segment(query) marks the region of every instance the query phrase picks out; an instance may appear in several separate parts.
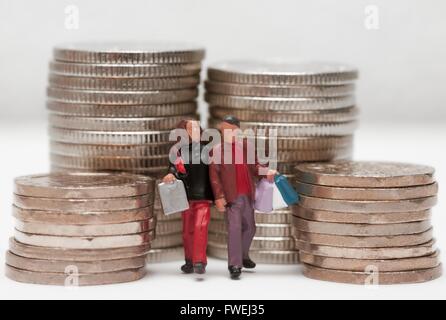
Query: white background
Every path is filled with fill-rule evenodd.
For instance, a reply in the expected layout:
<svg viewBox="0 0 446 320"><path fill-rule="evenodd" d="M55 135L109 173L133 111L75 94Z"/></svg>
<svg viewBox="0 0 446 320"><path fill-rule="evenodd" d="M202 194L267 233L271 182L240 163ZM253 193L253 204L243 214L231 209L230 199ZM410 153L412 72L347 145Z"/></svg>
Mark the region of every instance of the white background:
<svg viewBox="0 0 446 320"><path fill-rule="evenodd" d="M48 66L53 46L60 43L91 40L178 40L196 43L206 47L208 54L206 64L229 58L248 58L279 57L299 59L330 60L352 64L360 68L361 78L358 94L363 113L363 121L384 120L391 122L407 120L439 121L446 118L444 79L446 72L446 18L446 2L434 0L302 0L146 0L38 0L0 0L0 119L10 116L31 117L45 117L44 103ZM380 28L376 30L365 29L365 8L370 5L376 5L380 14ZM69 30L65 28L65 8L73 4L79 8L79 30Z"/></svg>
<svg viewBox="0 0 446 320"><path fill-rule="evenodd" d="M405 161L432 165L437 168L437 177L441 185L446 179L446 116L444 83L446 48L446 2L431 0L364 1L360 0L331 1L259 0L195 0L59 1L0 0L0 252L5 252L14 227L11 212L12 181L15 176L48 171L49 166L45 114L45 88L52 47L59 43L90 40L177 40L193 42L205 46L208 51L207 63L229 58L251 58L276 57L333 60L356 65L362 73L357 92L362 115L356 143L356 159ZM3 277L3 256L0 260L0 298L115 298L200 299L361 298L446 298L446 277L428 284L370 288L327 283L304 279L298 266L259 266L255 273L246 274L241 282L228 281L225 262L211 259L208 273L201 282L196 277L178 274L178 263L149 266L149 276L142 281L130 284L92 288L68 289L17 284ZM441 187L439 204L434 211L434 227L440 249L446 248L446 195ZM80 11L80 29L65 30L65 6L76 4ZM364 26L366 5L376 5L380 13L380 29L368 31Z"/></svg>

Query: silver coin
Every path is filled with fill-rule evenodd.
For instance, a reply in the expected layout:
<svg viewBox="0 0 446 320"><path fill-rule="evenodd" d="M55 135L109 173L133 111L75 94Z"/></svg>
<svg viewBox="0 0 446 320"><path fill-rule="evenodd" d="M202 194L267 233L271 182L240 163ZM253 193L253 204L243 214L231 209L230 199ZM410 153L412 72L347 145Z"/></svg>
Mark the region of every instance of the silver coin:
<svg viewBox="0 0 446 320"><path fill-rule="evenodd" d="M23 196L14 194L14 205L23 209L47 211L55 211L60 212L60 211L76 213L100 211L116 211L138 209L147 207L153 204L154 200L154 195L145 195L132 197L118 198L85 199L67 198L63 199L53 198L44 198Z"/></svg>
<svg viewBox="0 0 446 320"><path fill-rule="evenodd" d="M72 267L76 268L77 272L81 273L96 274L112 272L138 268L141 268L145 266L145 258L144 256L122 259L104 260L100 260L92 262L81 262L48 260L27 258L16 255L8 251L6 255L6 264L15 268L34 272L53 273L64 273Z"/></svg>
<svg viewBox="0 0 446 320"><path fill-rule="evenodd" d="M401 235L418 234L429 230L432 226L429 220L396 224L386 224L376 225L362 224L340 223L332 223L306 220L294 216L293 223L296 228L301 231L322 234L328 234L346 236L390 236Z"/></svg>
<svg viewBox="0 0 446 320"><path fill-rule="evenodd" d="M328 110L335 110L354 106L356 103L355 97L353 96L314 98L292 98L270 97L252 97L242 96L224 95L209 93L205 93L205 100L211 105L232 109L239 109L266 112L286 112L305 111Z"/></svg>
<svg viewBox="0 0 446 320"><path fill-rule="evenodd" d="M198 107L196 102L186 102L174 104L150 105L99 105L79 104L67 103L56 101L47 101L47 109L51 111L51 114L64 115L68 116L89 117L122 118L133 118L156 117L164 117L195 113L196 113Z"/></svg>
<svg viewBox="0 0 446 320"><path fill-rule="evenodd" d="M115 132L111 131L107 132L101 131L89 131L73 130L57 128L50 128L49 133L51 140L59 142L71 143L88 144L111 145L141 145L163 143L169 142L170 131L158 131L136 132L121 132L117 131Z"/></svg>
<svg viewBox="0 0 446 320"><path fill-rule="evenodd" d="M264 145L265 147L269 146L270 140L277 145L277 150L282 151L294 151L319 150L323 150L332 149L353 147L353 136L338 136L316 137L281 137L276 139L274 138L262 137L260 136L254 137L258 148L261 149Z"/></svg>
<svg viewBox="0 0 446 320"><path fill-rule="evenodd" d="M50 72L54 74L70 76L95 77L116 78L166 78L177 77L198 76L201 70L201 63L181 64L171 64L167 65L153 64L86 64L57 62L55 61L50 63Z"/></svg>
<svg viewBox="0 0 446 320"><path fill-rule="evenodd" d="M140 221L150 219L154 217L154 208L151 206L139 209L128 210L110 211L109 212L105 211L73 213L61 211L31 210L18 208L17 206L13 206L13 216L18 219L27 222L37 222L51 224L85 225L93 225L116 224Z"/></svg>
<svg viewBox="0 0 446 320"><path fill-rule="evenodd" d="M310 254L304 252L300 252L300 258L301 262L307 264L318 267L328 269L363 272L369 269L377 270L377 272L386 272L405 271L422 270L437 267L440 263L439 251L436 251L434 254L427 256L413 258L397 259L377 260L355 259L337 258L318 256Z"/></svg>
<svg viewBox="0 0 446 320"><path fill-rule="evenodd" d="M123 157L96 157L92 158L80 157L71 157L52 154L50 157L52 165L80 169L109 170L119 170L126 171L135 169L136 170L141 170L144 168L163 167L167 168L170 162L168 155L143 158Z"/></svg>
<svg viewBox="0 0 446 320"><path fill-rule="evenodd" d="M390 272L379 272L379 274L373 274L373 272L358 272L334 270L319 268L308 265L304 265L304 275L309 278L317 280L349 284L368 285L373 284L382 285L405 284L412 284L432 281L442 276L442 264L434 268L417 270Z"/></svg>
<svg viewBox="0 0 446 320"><path fill-rule="evenodd" d="M139 246L101 249L74 249L56 248L40 246L35 246L29 245L19 242L15 238L10 238L9 245L10 251L16 255L27 258L34 259L60 261L83 262L94 262L106 260L123 259L127 259L135 257L144 257L150 249L150 243L145 243Z"/></svg>
<svg viewBox="0 0 446 320"><path fill-rule="evenodd" d="M29 234L15 230L14 236L17 241L27 245L42 247L72 249L113 249L142 246L151 243L156 235L152 232L130 235L109 236L93 237L73 237L53 236Z"/></svg>
<svg viewBox="0 0 446 320"><path fill-rule="evenodd" d="M166 166L161 167L141 168L136 168L123 170L115 169L117 170L109 169L102 169L99 171L104 172L116 173L127 172L137 174L146 175L155 178L163 178L166 173ZM83 169L66 167L51 165L51 172L61 173L70 172L96 172L100 169L91 168Z"/></svg>
<svg viewBox="0 0 446 320"><path fill-rule="evenodd" d="M143 158L160 156L169 154L169 153L174 143L159 144L119 146L97 145L92 145L68 143L63 143L51 141L50 144L50 149L52 154L60 155L64 156L81 157L128 157Z"/></svg>
<svg viewBox="0 0 446 320"><path fill-rule="evenodd" d="M421 245L432 240L433 236L433 230L432 228L427 231L419 234L390 236L354 236L334 235L320 234L301 231L297 232L297 239L316 245L320 245L353 248L375 248L398 247Z"/></svg>
<svg viewBox="0 0 446 320"><path fill-rule="evenodd" d="M114 91L142 91L165 90L169 90L194 88L198 86L200 82L200 78L198 76L186 77L164 78L106 78L80 77L66 76L54 74L50 74L49 79L49 84L51 87L72 90Z"/></svg>
<svg viewBox="0 0 446 320"><path fill-rule="evenodd" d="M334 85L326 86L284 86L264 85L238 84L225 82L209 81L205 81L205 87L207 92L218 94L239 96L260 97L272 97L295 98L306 98L329 97L334 97L345 96L353 94L355 90L355 86L352 84Z"/></svg>
<svg viewBox="0 0 446 320"><path fill-rule="evenodd" d="M99 198L119 198L140 196L154 193L155 189L155 181L149 177L129 174L89 173L75 173L59 174L51 173L47 174L24 176L16 178L14 182L15 188L14 193L18 195L33 197L52 198L78 199Z"/></svg>
<svg viewBox="0 0 446 320"><path fill-rule="evenodd" d="M292 162L315 161L319 161L340 159L344 159L352 157L353 151L353 147L348 147L344 148L339 148L316 150L299 150L293 151L287 150L283 151L279 150L276 152L272 152L268 153L262 149L257 149L259 159L262 163L269 160L274 159L279 162ZM268 154L268 156L264 158L262 156Z"/></svg>
<svg viewBox="0 0 446 320"><path fill-rule="evenodd" d="M136 281L145 277L146 273L145 267L142 268L95 274L80 274L73 277L76 286L91 286L122 283ZM5 275L10 279L17 282L35 284L62 286L68 286L70 282L66 281L71 279L66 273L50 273L36 272L18 269L8 265L6 265Z"/></svg>
<svg viewBox="0 0 446 320"><path fill-rule="evenodd" d="M341 212L321 210L316 210L305 208L298 205L293 206L294 215L307 220L326 222L341 223L378 225L383 224L390 224L423 221L431 219L431 210L407 212L402 212L394 213L396 212L384 213L363 213Z"/></svg>
<svg viewBox="0 0 446 320"><path fill-rule="evenodd" d="M296 169L296 174L299 181L312 184L341 187L364 188L393 188L426 185L434 183L434 168L427 166L402 163L388 162L346 161L338 161L330 163L321 163L301 164Z"/></svg>
<svg viewBox="0 0 446 320"><path fill-rule="evenodd" d="M16 220L15 226L17 230L28 234L73 237L94 237L103 236L126 235L148 232L155 229L156 221L153 219L134 222L128 222L116 224L86 225L51 224L36 222L27 222Z"/></svg>
<svg viewBox="0 0 446 320"><path fill-rule="evenodd" d="M176 103L195 100L198 95L198 90L194 89L173 90L159 91L95 91L69 90L50 87L47 90L47 95L50 100L73 103L86 104L124 105L138 105L165 104Z"/></svg>
<svg viewBox="0 0 446 320"><path fill-rule="evenodd" d="M210 106L210 113L213 118L220 119L224 119L224 117L230 114L236 116L241 121L284 123L312 123L343 122L353 121L353 120L357 119L358 113L358 109L355 107L331 110L305 111L284 113L280 112L261 112L242 109L234 109L215 106Z"/></svg>
<svg viewBox="0 0 446 320"><path fill-rule="evenodd" d="M390 201L424 198L437 195L438 191L438 184L436 183L422 186L418 186L397 188L349 188L325 186L303 183L298 181L295 185L297 191L301 194L318 198L325 198L335 200L342 200L359 201L363 200Z"/></svg>
<svg viewBox="0 0 446 320"><path fill-rule="evenodd" d="M402 247L371 248L348 248L314 245L303 241L297 240L297 248L301 251L320 256L332 257L336 258L357 259L383 260L386 259L402 259L420 257L433 254L436 250L434 241L424 244L416 246Z"/></svg>
<svg viewBox="0 0 446 320"><path fill-rule="evenodd" d="M317 61L308 62L300 61L279 61L281 60L263 61L248 60L246 61L231 61L214 64L208 68L208 77L213 80L238 83L259 84L294 85L324 85L350 83L358 78L358 71L354 67L337 63Z"/></svg>
<svg viewBox="0 0 446 320"><path fill-rule="evenodd" d="M169 64L198 62L204 59L205 53L204 49L194 45L183 43L152 42L148 43L99 43L85 43L67 44L59 46L54 49L54 56L55 60L79 63L99 63L122 64Z"/></svg>
<svg viewBox="0 0 446 320"><path fill-rule="evenodd" d="M66 76L54 74L50 74L48 82L51 87L70 90L81 90L104 91L143 91L188 89L197 87L200 83L200 79L198 76L190 77L162 78L106 78L78 77Z"/></svg>
<svg viewBox="0 0 446 320"><path fill-rule="evenodd" d="M331 136L341 136L352 135L356 130L358 126L358 122L354 121L349 122L331 123L309 123L305 124L273 123L249 122L240 122L241 130L245 131L249 129L253 130L253 134L260 136L266 136L271 137L272 135L280 137L300 137L304 136L308 137ZM210 127L216 127L220 121L216 119L210 119L209 124Z"/></svg>
<svg viewBox="0 0 446 320"><path fill-rule="evenodd" d="M309 124L286 124L278 123L270 124L272 123L249 122L241 122L241 130L254 129L256 133L261 135L263 134L258 132L268 132L270 135L273 130L276 130L278 137L313 136L341 136L350 135L354 133L358 126L357 121L350 121L352 122L331 123Z"/></svg>
<svg viewBox="0 0 446 320"><path fill-rule="evenodd" d="M305 208L320 210L331 210L339 212L366 213L377 213L402 212L421 211L430 209L436 205L437 201L437 197L435 196L416 199L385 201L363 200L365 201L353 200L336 200L320 198L310 197L301 194L299 205Z"/></svg>
<svg viewBox="0 0 446 320"><path fill-rule="evenodd" d="M49 118L49 122L52 127L59 128L77 130L114 131L162 131L175 129L180 121L185 120L197 120L197 114L192 114L167 117L137 118L103 118L81 117L77 117L58 115L52 114Z"/></svg>

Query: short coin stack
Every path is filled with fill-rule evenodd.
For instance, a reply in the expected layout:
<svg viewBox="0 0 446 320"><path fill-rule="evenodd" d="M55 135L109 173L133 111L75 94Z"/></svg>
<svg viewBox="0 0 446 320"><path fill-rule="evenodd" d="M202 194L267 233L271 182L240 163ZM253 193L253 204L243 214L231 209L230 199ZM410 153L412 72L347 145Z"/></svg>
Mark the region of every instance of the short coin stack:
<svg viewBox="0 0 446 320"><path fill-rule="evenodd" d="M204 57L204 50L187 44L163 43L149 43L137 44L123 43L119 44L81 44L56 48L54 52L54 62L51 61L48 94L48 107L50 113L51 162L53 171L81 172L86 171L122 171L159 177L165 174L169 163L168 154L173 143L169 139L170 130L174 129L181 120L196 119L198 87L200 83L201 62Z"/></svg>
<svg viewBox="0 0 446 320"><path fill-rule="evenodd" d="M441 276L442 270L439 257L439 253L436 249L430 220L432 207L436 204L437 198L438 186L434 179L434 168L425 166L397 163L339 161L327 164L322 163L302 164L296 167L296 187L301 195L301 201L294 209L294 222L297 232L301 261L304 265L304 273L307 277L320 280L357 284L388 284L415 283L429 281Z"/></svg>
<svg viewBox="0 0 446 320"><path fill-rule="evenodd" d="M145 266L146 255L150 248L151 241L154 237L155 220L153 210L155 184L153 179L133 174L83 173L73 174L55 173L47 175L38 175L16 178L13 210L16 221L15 237L10 240L10 248L6 256L6 274L10 279L21 282L39 284L77 286L110 284L135 281L144 277L146 273Z"/></svg>
<svg viewBox="0 0 446 320"><path fill-rule="evenodd" d="M351 157L353 146L353 134L356 128L358 111L355 105L354 91L357 72L354 68L334 63L296 63L241 61L235 61L212 65L209 69L206 85L206 100L210 106L210 126L215 127L217 123L227 115L236 116L241 122L241 130L252 129L257 137L257 149L264 155L268 154L268 159L276 159L278 171L292 178L292 168L298 163L310 161L330 161L336 159L346 159ZM291 210L281 210L268 215L256 214L258 232L252 248L263 255L256 259L260 262L297 263L298 257L295 247L291 222ZM222 253L225 242L224 237L212 235L210 247L211 254L218 251ZM222 233L222 223L217 220L211 224L211 233ZM272 132L275 128L277 135L277 148L273 144L269 147L269 141L274 141Z"/></svg>

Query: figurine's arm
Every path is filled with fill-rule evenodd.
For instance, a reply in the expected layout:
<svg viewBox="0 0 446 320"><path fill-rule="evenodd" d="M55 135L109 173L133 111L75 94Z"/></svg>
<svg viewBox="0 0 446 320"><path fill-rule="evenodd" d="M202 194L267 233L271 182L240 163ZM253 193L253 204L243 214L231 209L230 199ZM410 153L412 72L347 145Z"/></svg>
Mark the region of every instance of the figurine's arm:
<svg viewBox="0 0 446 320"><path fill-rule="evenodd" d="M227 204L221 178L221 165L215 161L214 162L213 156L215 151L213 151L211 155L212 160L209 165L209 173L211 186L213 191L216 205L217 209L221 212L224 212L226 204Z"/></svg>
<svg viewBox="0 0 446 320"><path fill-rule="evenodd" d="M177 165L174 163L170 162L169 165L167 174L164 176L163 181L165 183L173 183L176 179L181 180L180 173L177 168Z"/></svg>
<svg viewBox="0 0 446 320"><path fill-rule="evenodd" d="M211 163L209 166L209 170L211 186L216 200L220 199L225 198L225 196L222 185L220 174L220 165L218 164Z"/></svg>
<svg viewBox="0 0 446 320"><path fill-rule="evenodd" d="M179 179L179 174L175 164L171 163L170 162L168 170L168 174L172 174L173 175L178 179Z"/></svg>
<svg viewBox="0 0 446 320"><path fill-rule="evenodd" d="M254 174L258 177L261 178L265 178L265 177L271 182L275 181L274 180L275 175L279 174L278 173L277 170L269 169L270 168L266 165L259 163L257 155L257 151L255 157L255 170Z"/></svg>

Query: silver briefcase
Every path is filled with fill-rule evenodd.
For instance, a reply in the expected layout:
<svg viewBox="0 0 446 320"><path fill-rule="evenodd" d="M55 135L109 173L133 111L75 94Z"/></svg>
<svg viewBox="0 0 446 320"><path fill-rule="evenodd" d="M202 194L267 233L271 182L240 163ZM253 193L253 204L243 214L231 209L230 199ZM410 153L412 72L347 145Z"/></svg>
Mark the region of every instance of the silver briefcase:
<svg viewBox="0 0 446 320"><path fill-rule="evenodd" d="M158 185L160 197L163 209L165 215L170 215L175 213L182 212L189 209L189 204L184 184L181 180L177 180L172 183L161 183Z"/></svg>

